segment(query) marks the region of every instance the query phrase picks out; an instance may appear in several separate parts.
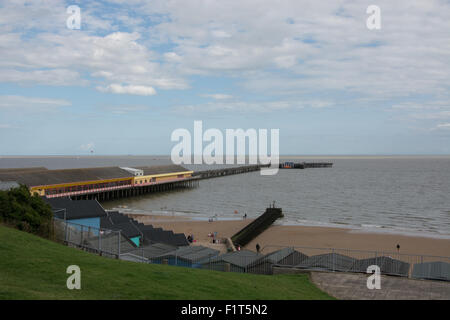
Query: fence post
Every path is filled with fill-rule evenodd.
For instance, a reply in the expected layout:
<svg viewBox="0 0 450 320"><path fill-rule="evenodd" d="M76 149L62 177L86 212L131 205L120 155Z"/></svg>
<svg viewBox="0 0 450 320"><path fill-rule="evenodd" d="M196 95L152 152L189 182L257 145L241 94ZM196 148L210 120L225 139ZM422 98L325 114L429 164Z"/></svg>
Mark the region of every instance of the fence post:
<svg viewBox="0 0 450 320"><path fill-rule="evenodd" d="M67 221L64 221L65 235L65 240L67 246L68 243L68 234Z"/></svg>
<svg viewBox="0 0 450 320"><path fill-rule="evenodd" d="M335 251L333 247L332 252L332 271L335 272L335 258L334 251Z"/></svg>
<svg viewBox="0 0 450 320"><path fill-rule="evenodd" d="M102 233L100 228L99 231L99 254L102 255L102 244L101 239Z"/></svg>
<svg viewBox="0 0 450 320"><path fill-rule="evenodd" d="M81 225L81 229L80 244L79 243L80 247L83 247L83 231L84 227L85 226Z"/></svg>
<svg viewBox="0 0 450 320"><path fill-rule="evenodd" d="M67 244L69 244L70 238L70 228L67 226ZM67 221L66 224L67 225Z"/></svg>
<svg viewBox="0 0 450 320"><path fill-rule="evenodd" d="M121 232L119 229L118 234L118 255L117 257L119 260L120 256L120 251L121 247L120 249L121 243Z"/></svg>
<svg viewBox="0 0 450 320"><path fill-rule="evenodd" d="M378 265L378 255L376 250L375 252L375 265L379 266ZM380 266L380 270L381 272L381 268ZM366 272L366 270L363 271Z"/></svg>
<svg viewBox="0 0 450 320"><path fill-rule="evenodd" d="M422 274L423 272L422 277L426 276L425 269L424 271L423 264L423 255L421 255L421 260L422 272ZM411 273L412 275L412 270Z"/></svg>
<svg viewBox="0 0 450 320"><path fill-rule="evenodd" d="M230 272L231 268L231 267L230 263L225 263L224 267L224 271L226 272Z"/></svg>

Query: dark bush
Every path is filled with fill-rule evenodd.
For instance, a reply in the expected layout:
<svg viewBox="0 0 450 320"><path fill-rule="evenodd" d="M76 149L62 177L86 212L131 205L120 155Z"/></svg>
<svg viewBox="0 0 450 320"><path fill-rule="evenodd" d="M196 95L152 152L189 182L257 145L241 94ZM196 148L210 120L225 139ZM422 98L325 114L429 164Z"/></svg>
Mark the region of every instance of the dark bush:
<svg viewBox="0 0 450 320"><path fill-rule="evenodd" d="M20 187L11 189L10 191L0 191L0 222L13 226L21 230L36 234L47 238L51 238L53 234L53 226L52 222L53 214L50 206L46 203L37 195L31 195L27 187L22 184Z"/></svg>

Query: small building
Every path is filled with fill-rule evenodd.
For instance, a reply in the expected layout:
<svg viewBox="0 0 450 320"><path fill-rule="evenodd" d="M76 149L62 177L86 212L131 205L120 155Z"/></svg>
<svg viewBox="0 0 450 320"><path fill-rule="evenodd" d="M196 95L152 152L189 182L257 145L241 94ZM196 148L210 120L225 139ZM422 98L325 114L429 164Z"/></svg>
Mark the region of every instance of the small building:
<svg viewBox="0 0 450 320"><path fill-rule="evenodd" d="M192 177L193 171L187 169L181 166L176 165L163 166L145 166L133 168L136 170L140 170L142 173L142 175L135 175L133 181L133 185L143 186L184 179Z"/></svg>
<svg viewBox="0 0 450 320"><path fill-rule="evenodd" d="M126 237L123 234L109 230L102 230L98 235L89 237L85 239L84 244L86 247L97 252L107 256L111 256L116 258L119 255L136 250L136 246Z"/></svg>
<svg viewBox="0 0 450 320"><path fill-rule="evenodd" d="M188 243L184 234L175 234L171 231L164 230L161 228L155 228L150 225L145 225L117 211L108 211L106 216L101 219L101 227L105 229L116 230L121 230L126 237L138 247L142 245L149 245L157 243L161 243L173 246L173 247L186 246Z"/></svg>
<svg viewBox="0 0 450 320"><path fill-rule="evenodd" d="M248 268L248 273L265 274L272 274L273 270L272 269L274 265L281 266L295 266L299 264L308 259L308 256L302 253L291 248L285 248L272 252L266 255L252 263Z"/></svg>
<svg viewBox="0 0 450 320"><path fill-rule="evenodd" d="M364 259L356 260L351 268L350 272L358 272L367 273L367 268L372 265L376 265L380 267L381 274L392 275L399 276L408 277L409 274L410 264L390 257L384 256L375 257Z"/></svg>
<svg viewBox="0 0 450 320"><path fill-rule="evenodd" d="M121 254L120 259L129 261L138 262L145 262L150 263L151 259L165 254L173 251L177 249L176 247L169 245L161 243L155 243L157 244L148 245L133 249Z"/></svg>
<svg viewBox="0 0 450 320"><path fill-rule="evenodd" d="M254 262L264 256L253 251L245 250L241 250L237 251L226 253L202 263L202 268L205 269L220 271L227 271L228 269L227 264L229 264L229 271L235 272L239 272L243 273L248 272L249 267L251 267Z"/></svg>
<svg viewBox="0 0 450 320"><path fill-rule="evenodd" d="M354 258L339 254L333 253L324 254L316 255L310 257L295 266L297 268L312 270L337 271L346 272L350 271L356 260Z"/></svg>
<svg viewBox="0 0 450 320"><path fill-rule="evenodd" d="M439 261L430 262L420 263L414 264L412 274L412 278L420 279L437 280L450 281L450 263Z"/></svg>
<svg viewBox="0 0 450 320"><path fill-rule="evenodd" d="M82 225L87 227L91 227L95 229L100 229L101 225L100 221L102 217L106 217L106 212L97 200L84 200L74 201L67 197L63 198L51 198L53 199L43 198L51 207L56 218L69 221L74 224Z"/></svg>
<svg viewBox="0 0 450 320"><path fill-rule="evenodd" d="M171 265L188 267L197 268L201 268L203 263L207 263L219 255L220 252L217 250L202 246L184 246L186 247L181 247L175 250L153 258L149 260L153 263L162 263L164 259L167 259L168 264Z"/></svg>
<svg viewBox="0 0 450 320"><path fill-rule="evenodd" d="M122 235L123 235L133 243L135 247L139 247L141 244L143 234L138 227L131 223L129 218L119 213L115 212L108 212L106 216L102 217L100 221L102 229L107 229L115 231L120 231Z"/></svg>
<svg viewBox="0 0 450 320"><path fill-rule="evenodd" d="M133 175L134 176L143 176L143 170L138 169L129 167L120 167L121 169L126 171Z"/></svg>

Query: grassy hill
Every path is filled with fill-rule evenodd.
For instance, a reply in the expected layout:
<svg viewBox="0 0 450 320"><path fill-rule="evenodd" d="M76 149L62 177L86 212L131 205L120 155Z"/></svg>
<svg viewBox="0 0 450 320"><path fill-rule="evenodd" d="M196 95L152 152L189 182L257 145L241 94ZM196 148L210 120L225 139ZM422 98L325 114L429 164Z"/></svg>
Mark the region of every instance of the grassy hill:
<svg viewBox="0 0 450 320"><path fill-rule="evenodd" d="M311 283L306 275L287 275L269 276L219 272L186 268L136 263L105 258L61 245L30 234L0 225L0 299L331 299L328 295L322 292ZM81 290L68 290L66 286L67 275L66 268L70 265L78 265L81 270Z"/></svg>

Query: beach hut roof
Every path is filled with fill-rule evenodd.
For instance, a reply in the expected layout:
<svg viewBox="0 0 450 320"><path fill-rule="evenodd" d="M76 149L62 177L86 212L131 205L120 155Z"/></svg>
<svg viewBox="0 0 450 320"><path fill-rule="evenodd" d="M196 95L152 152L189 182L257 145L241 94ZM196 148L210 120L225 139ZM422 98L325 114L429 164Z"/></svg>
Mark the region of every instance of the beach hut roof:
<svg viewBox="0 0 450 320"><path fill-rule="evenodd" d="M292 254L297 254L303 256L304 260L308 258L308 256L302 253L297 251L293 248L289 247L285 248L283 248L265 255L261 260L270 262L275 264L284 259Z"/></svg>
<svg viewBox="0 0 450 320"><path fill-rule="evenodd" d="M368 267L372 265L376 265L380 267L381 274L399 275L404 276L408 276L410 264L387 256L381 256L379 257L375 257L364 259L356 260L351 268L351 271L356 272L362 272L366 273Z"/></svg>
<svg viewBox="0 0 450 320"><path fill-rule="evenodd" d="M72 201L70 198L67 197L63 198L43 198L52 208L57 218L69 220L102 217L106 217L106 212L97 200L84 200Z"/></svg>
<svg viewBox="0 0 450 320"><path fill-rule="evenodd" d="M218 255L220 252L217 250L202 246L185 246L159 256L157 257L160 258L176 257L182 259L193 262L199 262L203 260L209 259Z"/></svg>
<svg viewBox="0 0 450 320"><path fill-rule="evenodd" d="M323 254L312 256L305 260L295 267L304 268L315 268L331 270L342 271L346 271L350 270L356 259L343 255L335 253L330 253L326 254Z"/></svg>
<svg viewBox="0 0 450 320"><path fill-rule="evenodd" d="M241 267L246 267L252 263L256 261L262 257L262 255L252 251L246 250L239 250L241 251L236 251L227 253L219 256L210 261L213 262L217 262L222 261Z"/></svg>
<svg viewBox="0 0 450 320"><path fill-rule="evenodd" d="M157 257L164 254L172 251L176 249L176 247L166 244L160 243L158 243L154 244L140 247L133 250L128 253L138 256L143 256L148 259L148 258L152 258Z"/></svg>

